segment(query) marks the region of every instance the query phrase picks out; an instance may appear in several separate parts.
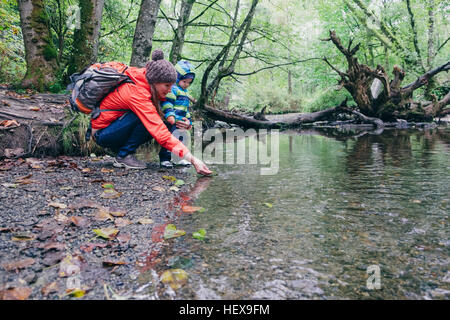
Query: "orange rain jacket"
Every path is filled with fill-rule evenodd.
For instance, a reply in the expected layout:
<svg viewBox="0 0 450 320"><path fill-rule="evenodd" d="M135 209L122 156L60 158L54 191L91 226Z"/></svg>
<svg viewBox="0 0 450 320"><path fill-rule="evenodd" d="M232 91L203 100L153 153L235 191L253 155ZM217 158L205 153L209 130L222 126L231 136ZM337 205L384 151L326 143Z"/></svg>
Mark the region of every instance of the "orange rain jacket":
<svg viewBox="0 0 450 320"><path fill-rule="evenodd" d="M117 89L110 93L101 101L100 109L129 109L137 115L153 138L163 147L183 158L189 151L186 146L169 132L166 126L159 115L154 105L151 100L151 89L145 77L146 68L128 67L124 73L129 76L134 83L127 83L123 84ZM125 113L125 111L108 111L106 112L101 112L98 118L92 120L92 129L102 129L106 127L119 117Z"/></svg>

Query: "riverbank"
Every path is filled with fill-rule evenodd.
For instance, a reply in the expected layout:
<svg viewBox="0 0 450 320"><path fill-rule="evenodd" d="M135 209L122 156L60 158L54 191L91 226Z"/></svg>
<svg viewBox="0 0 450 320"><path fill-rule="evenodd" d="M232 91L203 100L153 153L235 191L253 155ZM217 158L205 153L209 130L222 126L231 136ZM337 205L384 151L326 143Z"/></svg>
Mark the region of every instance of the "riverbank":
<svg viewBox="0 0 450 320"><path fill-rule="evenodd" d="M150 270L153 263L158 262L160 249L169 243L163 240L164 227L169 223L175 223L176 212L184 201L177 201L181 195L187 204L189 197L185 194L191 188L192 169L178 168L171 170L160 170L156 164L150 164L147 170L129 170L113 168L111 157L63 157L38 159L32 158L0 161L0 194L2 219L0 225L0 298L37 299L113 299L138 291L140 276ZM165 285L159 282L159 274L153 274L153 281L146 280L145 286L153 286L154 292L164 291ZM137 298L151 298L146 290Z"/></svg>

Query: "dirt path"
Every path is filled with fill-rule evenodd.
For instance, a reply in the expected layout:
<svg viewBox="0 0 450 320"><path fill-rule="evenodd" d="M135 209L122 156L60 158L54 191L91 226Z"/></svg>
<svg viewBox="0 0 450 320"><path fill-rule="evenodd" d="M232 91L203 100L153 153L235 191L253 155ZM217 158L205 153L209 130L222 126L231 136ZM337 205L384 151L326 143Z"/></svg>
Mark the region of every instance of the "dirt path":
<svg viewBox="0 0 450 320"><path fill-rule="evenodd" d="M0 162L0 211L2 215L0 222L0 298L52 299L102 299L124 297L141 299L164 298L165 286L159 280L159 276L151 268L160 259L160 249L169 243L162 238L167 223L175 223L181 206L192 203L189 192L195 179L191 169L179 168L168 171L161 171L154 164L145 170L133 170L117 169L112 166L112 158L74 158L62 156L57 158L5 160ZM107 233L106 227L118 234L111 234L109 240L98 236L93 229L100 229ZM186 181L184 185L173 188L175 181L170 181L168 175ZM151 289L136 292L143 284Z"/></svg>

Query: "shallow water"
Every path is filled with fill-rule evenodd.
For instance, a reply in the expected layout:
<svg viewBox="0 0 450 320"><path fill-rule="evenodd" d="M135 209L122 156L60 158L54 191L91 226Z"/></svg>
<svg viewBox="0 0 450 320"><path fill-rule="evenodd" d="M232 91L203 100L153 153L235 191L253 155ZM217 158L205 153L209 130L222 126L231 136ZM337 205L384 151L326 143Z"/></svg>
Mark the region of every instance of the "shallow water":
<svg viewBox="0 0 450 320"><path fill-rule="evenodd" d="M207 209L204 213L181 214L174 223L186 232L185 236L167 241L170 245L163 248L165 258L156 268L160 271L173 267L182 267L188 274L188 282L180 289L171 293L171 298L182 299L423 299L448 299L450 295L449 249L450 243L448 229L450 201L450 130L424 131L389 130L379 134L366 134L356 138L339 135L334 137L295 131L279 134L279 172L274 175L261 175L258 165L211 165L219 176L199 180L193 191L195 200L189 204ZM193 239L192 233L203 227L207 232L205 241ZM377 275L369 267L379 270L379 282L374 282Z"/></svg>

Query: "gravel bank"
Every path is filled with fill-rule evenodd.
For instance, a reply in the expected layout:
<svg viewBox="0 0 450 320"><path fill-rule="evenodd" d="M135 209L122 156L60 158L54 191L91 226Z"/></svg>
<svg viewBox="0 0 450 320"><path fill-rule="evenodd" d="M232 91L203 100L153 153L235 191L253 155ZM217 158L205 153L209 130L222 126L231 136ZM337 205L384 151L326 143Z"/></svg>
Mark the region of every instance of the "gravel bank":
<svg viewBox="0 0 450 320"><path fill-rule="evenodd" d="M113 168L111 157L95 158L76 158L63 156L58 158L6 160L0 162L0 298L53 299L111 299L123 297L138 299L153 299L164 298L164 286L152 266L160 257L162 248L170 244L161 240L166 223L176 223L176 210L183 202L177 200L189 191L195 178L193 169L181 168L161 170L152 163L147 170L129 170ZM175 182L170 176L184 180L185 184L174 187ZM93 229L99 229L110 234L98 236Z"/></svg>

